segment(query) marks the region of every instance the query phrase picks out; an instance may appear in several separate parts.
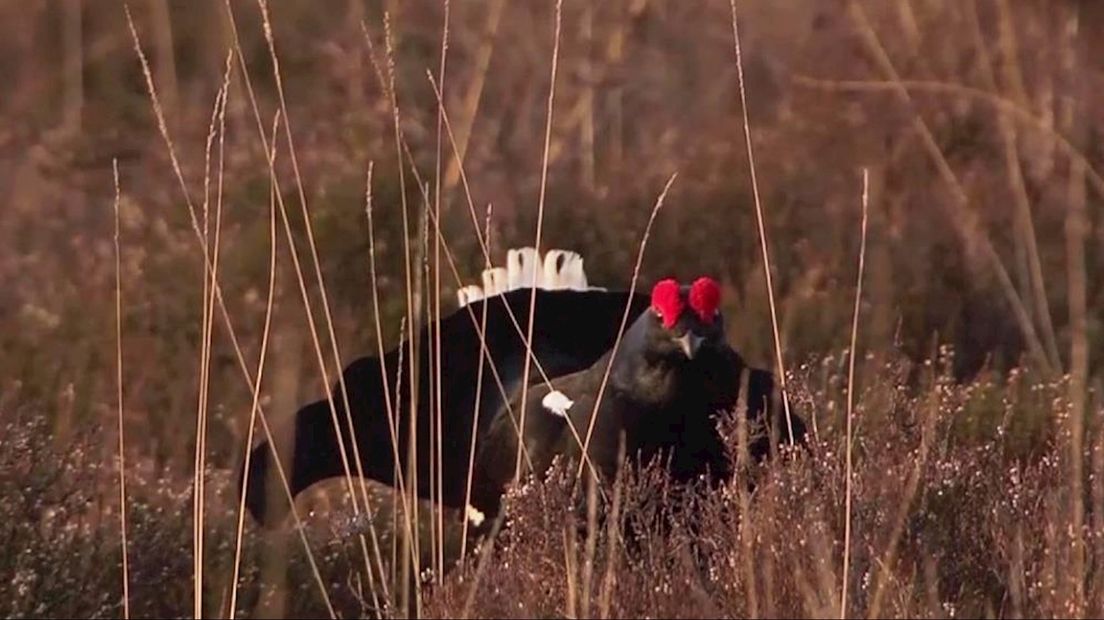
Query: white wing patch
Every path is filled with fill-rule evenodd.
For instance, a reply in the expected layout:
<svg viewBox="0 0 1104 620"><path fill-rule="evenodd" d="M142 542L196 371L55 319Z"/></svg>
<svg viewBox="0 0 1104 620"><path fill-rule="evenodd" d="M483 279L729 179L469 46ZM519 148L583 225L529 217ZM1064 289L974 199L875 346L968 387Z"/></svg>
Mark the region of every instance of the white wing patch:
<svg viewBox="0 0 1104 620"><path fill-rule="evenodd" d="M508 249L506 267L492 267L482 272L482 287L475 285L467 285L456 291L458 306L462 307L479 300L522 288L536 287L551 290L606 290L605 288L589 286L585 272L583 258L576 252L558 249L549 250L542 260L534 247Z"/></svg>
<svg viewBox="0 0 1104 620"><path fill-rule="evenodd" d="M485 515L480 511L470 504L467 504L465 509L466 517L475 527L479 527L485 519Z"/></svg>
<svg viewBox="0 0 1104 620"><path fill-rule="evenodd" d="M542 406L551 413L560 417L566 417L568 411L574 403L574 402L561 392L557 390L553 390L542 399Z"/></svg>

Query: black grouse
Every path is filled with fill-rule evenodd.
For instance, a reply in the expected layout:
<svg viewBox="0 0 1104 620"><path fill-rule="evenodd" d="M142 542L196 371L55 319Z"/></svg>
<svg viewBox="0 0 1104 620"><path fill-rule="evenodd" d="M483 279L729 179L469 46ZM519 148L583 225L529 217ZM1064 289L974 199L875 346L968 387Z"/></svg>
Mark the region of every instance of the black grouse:
<svg viewBox="0 0 1104 620"><path fill-rule="evenodd" d="M672 278L655 284L648 309L635 318L616 351L610 350L588 368L557 378L552 385L540 384L529 390L522 422L518 393L514 395L512 411L503 410L488 429L476 463L472 505L487 516L498 514L502 494L514 478L518 454L518 427L523 425L524 453L522 473L546 471L556 454L577 461L582 458L582 444L586 444L589 461L607 481L615 474L622 437L627 458L644 464L657 457L665 458L669 473L677 484L705 475L712 486L731 475L729 453L717 427L717 416L736 408L742 372L749 370L748 418L762 420L774 390L771 373L747 368L741 356L726 343L723 315L719 312L719 288L714 280L702 276L690 286L681 286ZM754 458L762 458L769 449L769 437L759 437L748 447ZM804 436L804 424L793 419L795 440ZM606 386L602 386L612 356Z"/></svg>
<svg viewBox="0 0 1104 620"><path fill-rule="evenodd" d="M440 320L441 366L443 503L451 507L464 507L471 437L476 414L477 378L481 356L480 335L486 310L483 386L479 393L479 424L476 433L481 436L524 377L525 337L529 315L531 283L537 283L530 382L566 375L589 366L612 346L627 311L630 321L648 305L647 295L588 287L578 254L551 249L542 266L532 247L508 252L509 269L498 267L483 272L484 288L469 286L457 291L461 308ZM410 430L410 383L406 339L385 354L386 383L382 380L379 356L364 356L348 364L343 374L364 476L393 486L397 482L387 403L392 402L400 456L405 460ZM328 399L321 399L301 407L288 423L294 427L277 435L290 436L290 446L280 448L279 454L291 463L285 467L292 497L319 481L345 474ZM418 339L417 464L419 496L430 500L430 478L435 458L431 444L431 378L434 368L429 349L431 339L428 325L422 327ZM261 524L282 521L290 507L284 499L272 504L266 491L273 456L266 440L252 448L245 504ZM331 393L348 459L353 459L352 440L348 431L340 384L335 380ZM351 461L349 468L355 476L358 467ZM393 393L398 382L401 394Z"/></svg>
<svg viewBox="0 0 1104 620"><path fill-rule="evenodd" d="M584 402L593 368L603 369L627 314L627 323L610 386L626 386L650 372L651 365L630 365L630 351L641 348L674 356L685 345L695 356L680 365L704 387L691 397L702 400L686 410L732 407L744 362L724 342L721 320L711 323L694 312L657 316L656 295L607 290L588 286L579 255L552 249L542 264L532 247L508 252L508 269L494 268L483 272L484 288L469 286L457 292L460 308L440 320L441 364L442 500L447 507L466 508L469 452L477 409L476 449L479 456L472 481L472 505L484 513L496 511L502 487L515 472L516 429L505 422L517 414L517 406L509 403L520 391L525 365L525 339L532 289L536 284L533 331L529 405L539 407L526 424L526 443L534 442L537 452L560 449L549 438L564 439L541 430L543 422L557 424L540 405L550 392L546 378L561 392L578 396L568 415L588 421L593 401ZM408 347L406 339L384 355L385 384L378 356L364 356L347 365L343 374L364 476L391 485L396 484L395 455L387 413L388 399L396 416L399 453L405 460L410 430L410 396L407 360L399 370L400 352ZM341 437L350 460L354 457L339 383L334 383L331 397L341 429L335 430L328 398L304 405L288 423L292 445L278 450L287 463L292 497L319 481L345 475L337 438ZM591 451L600 462L610 440L610 428L626 428L648 453L680 437L683 447L676 451L675 472L693 476L706 465L716 475L724 475L724 464L716 458L716 435L695 418L656 435L653 419L625 416L608 422L601 413L593 431ZM429 353L429 325L424 325L418 337L417 462L419 496L430 500L430 475L435 469L430 430L433 362ZM266 441L253 448L245 499L250 512L261 524L280 522L290 509L285 499L272 505L265 489L273 452ZM773 374L764 370L750 370L748 417L758 419L772 407L768 396L774 393ZM767 452L769 439L752 444L756 456ZM485 311L485 354L479 343ZM483 385L477 391L479 364L483 363ZM657 325L674 320L669 330L656 332ZM402 371L401 394L391 394ZM804 427L793 417L795 438ZM683 341L670 339L675 332L688 334Z"/></svg>

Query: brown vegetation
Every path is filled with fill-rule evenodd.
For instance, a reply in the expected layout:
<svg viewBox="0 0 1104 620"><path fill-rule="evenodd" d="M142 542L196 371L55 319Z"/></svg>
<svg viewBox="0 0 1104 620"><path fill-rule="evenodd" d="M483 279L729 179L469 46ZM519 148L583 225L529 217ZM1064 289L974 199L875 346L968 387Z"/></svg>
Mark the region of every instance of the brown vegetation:
<svg viewBox="0 0 1104 620"><path fill-rule="evenodd" d="M400 327L455 308L451 256L465 284L477 281L485 260L475 233L490 203L490 258L500 265L507 248L532 243L542 203L541 246L579 251L592 284L627 288L655 198L677 172L643 255L639 281L706 271L723 281L731 342L756 366L772 367L780 353L795 404L816 434L811 452L745 471L755 492L669 498L656 477L624 481L599 528L557 473L519 489L491 561L474 556L422 593L423 614L499 616L838 616L843 582L850 616L1090 616L1104 613L1104 405L1100 402L1104 329L1104 133L1104 10L1094 2L985 0L737 2L747 105L741 109L729 2L564 2L558 50L553 57L555 3L507 3L287 2L134 0L129 7L148 82L122 4L66 1L0 5L0 186L6 188L0 230L0 604L4 616L115 616L123 613L118 430L124 431L130 615L229 614L239 511L235 476L246 447L272 280L271 324L257 406L274 419L321 395L341 364L399 342ZM336 483L303 503L304 528L262 533L247 518L236 616L330 613L363 614L375 609L372 543ZM848 367L864 168L870 171L869 218L855 372L849 569L843 573ZM750 124L782 348L776 351L744 134L744 111ZM364 180L371 165L375 275L371 278ZM116 340L115 162L118 166L120 324ZM357 483L354 494L382 506L389 524L390 491ZM687 501L700 519L660 522ZM440 90L452 136L445 135L429 71ZM391 557L390 531L381 532L380 547ZM448 7L447 57L440 56Z"/></svg>

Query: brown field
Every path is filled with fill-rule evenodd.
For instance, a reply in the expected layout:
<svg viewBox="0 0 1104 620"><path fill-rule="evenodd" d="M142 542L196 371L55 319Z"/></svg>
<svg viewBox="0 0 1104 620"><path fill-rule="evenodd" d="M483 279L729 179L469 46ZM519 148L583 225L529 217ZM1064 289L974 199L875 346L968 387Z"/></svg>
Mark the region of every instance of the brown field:
<svg viewBox="0 0 1104 620"><path fill-rule="evenodd" d="M816 0L504 2L303 1L32 0L0 3L0 249L0 615L7 617L251 617L400 615L506 617L839 617L888 617L1100 617L1104 612L1104 5L1096 0ZM745 468L722 492L674 496L654 471L622 478L601 513L558 469L509 496L510 524L495 541L418 586L396 566L391 490L372 484L381 561L376 561L365 518L351 514L341 479L301 500L302 525L263 530L245 516L238 584L234 583L239 513L236 477L247 443L257 370L264 363L258 405L274 421L321 397L340 365L377 351L377 311L386 349L399 343L401 328L454 310L457 285L477 283L485 261L474 229L489 216L491 260L502 265L507 249L531 244L540 218L541 245L579 251L592 284L628 289L652 206L676 174L646 244L638 282L710 273L722 283L729 340L755 367L776 367L772 298L790 396L812 431L811 449ZM458 517L448 514L444 537L420 523L421 565L457 559ZM869 180L867 237L853 347L865 172ZM120 482L125 478L125 539L120 517ZM374 235L364 212L370 192Z"/></svg>

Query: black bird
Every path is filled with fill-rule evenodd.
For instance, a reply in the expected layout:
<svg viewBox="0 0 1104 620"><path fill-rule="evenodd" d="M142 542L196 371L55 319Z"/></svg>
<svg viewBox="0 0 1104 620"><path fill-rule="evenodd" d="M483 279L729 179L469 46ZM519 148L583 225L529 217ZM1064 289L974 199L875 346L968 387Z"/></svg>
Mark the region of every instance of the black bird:
<svg viewBox="0 0 1104 620"><path fill-rule="evenodd" d="M485 290L467 286L458 293L462 307L440 320L441 380L443 503L450 507L465 507L469 453L476 408L476 381L481 358L480 331L486 309L486 342L477 436L481 436L523 379L531 287L506 289L537 282L532 348L536 362L531 362L530 383L551 379L588 367L612 346L627 311L629 322L649 305L647 294L588 288L578 254L550 251L541 274L531 247L509 252L509 269L497 268L484 272ZM391 485L396 485L394 449L387 413L388 389L395 416L399 453L405 462L410 429L410 386L408 357L398 364L408 347L406 339L383 356L387 379L384 383L378 356L364 356L352 362L342 371L364 476ZM277 436L290 436L292 445L278 450L282 458L290 458L289 485L293 497L317 482L345 474L328 398L300 407L287 429ZM418 336L417 463L419 496L430 500L430 475L435 469L435 455L431 447L431 380L433 373L429 326L423 326ZM272 464L271 450L266 440L253 448L245 497L250 512L260 523L274 523L284 518L290 508L285 498L272 505L265 487ZM358 474L339 383L335 381L331 394L352 474ZM393 395L400 371L400 395Z"/></svg>
<svg viewBox="0 0 1104 620"><path fill-rule="evenodd" d="M685 483L704 475L712 487L731 475L729 451L717 427L718 416L737 406L742 372L748 371L747 417L781 426L766 416L774 391L773 376L767 371L748 368L741 356L726 343L723 317L719 311L719 288L714 280L702 276L690 286L681 286L672 278L655 284L648 309L639 314L626 332L616 352L608 351L590 367L531 388L525 406L523 472L544 472L557 454L578 462L582 457L582 444L587 444L587 456L602 478L610 481L616 472L621 438L627 458L645 464L657 457L664 459L674 483ZM472 506L489 516L498 514L502 493L513 480L517 461L520 394L514 393L512 412L503 410L489 427L477 460ZM749 445L752 458L761 459L770 450L770 437L760 437ZM804 424L793 419L795 439L804 438ZM613 357L605 388L600 387Z"/></svg>
<svg viewBox="0 0 1104 620"><path fill-rule="evenodd" d="M494 455L509 452L516 443L516 431L505 423L518 408L507 404L519 393L524 374L525 342L532 286L536 285L530 384L539 388L529 396L528 407L538 406L549 393L545 377L567 394L584 394L572 387L584 377L574 375L595 366L602 369L624 320L628 326L618 353L614 386L632 380L631 372L647 372L647 368L622 367L629 351L647 344L672 355L686 345L694 355L689 364L704 387L694 396L704 401L693 407L732 407L744 362L731 348L714 345L724 341L721 321L711 324L694 312L674 315L674 329L689 334L681 345L653 327L664 321L655 314L653 295L598 289L588 286L578 254L550 250L542 268L534 249L510 250L507 267L484 271L484 287L466 287L457 292L461 307L440 320L441 362L442 501L450 508L466 508L469 455L477 403L477 377L481 361L480 327L486 311L485 352L476 431L479 464L475 467L471 505L489 515L497 509L500 490L514 471L513 451L506 466L496 469ZM394 392L398 372L402 374L400 395L390 394L401 457L405 460L410 430L410 388L408 361L399 369L400 350L404 356L408 346L405 340L383 356L387 382L382 381L379 357L365 355L346 366L343 375L364 476L391 485L396 484L394 450L387 414L388 391ZM354 475L357 471L339 383L335 382L331 394L341 432L335 431L329 399L318 400L299 409L281 436L289 436L294 445L280 448L293 497L320 480L345 475L337 437L341 436ZM433 368L429 350L430 334L428 324L418 334L417 464L419 496L430 500L430 475L436 468L429 429L434 413L430 397ZM253 448L245 502L256 520L267 525L282 520L290 508L285 498L271 504L265 488L273 457L266 441ZM705 462L720 475L725 471L716 454L716 439L701 420L693 420L680 429L686 445L694 445L693 437L702 437L702 452L698 457L685 449L676 452L675 472L695 473ZM749 417L758 417L770 407L762 397L773 393L773 377L768 371L751 370ZM526 421L526 442L539 441L534 450L541 451L542 426L547 410ZM599 417L591 447L599 455L608 450L608 424ZM643 434L640 439L648 452L671 440ZM570 410L575 417L592 408L581 401ZM765 453L769 440L760 440L752 452ZM663 334L669 341L639 342ZM632 428L630 417L617 423ZM639 420L648 428L652 420Z"/></svg>

